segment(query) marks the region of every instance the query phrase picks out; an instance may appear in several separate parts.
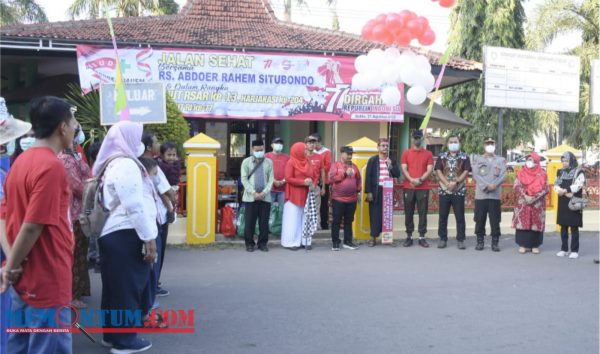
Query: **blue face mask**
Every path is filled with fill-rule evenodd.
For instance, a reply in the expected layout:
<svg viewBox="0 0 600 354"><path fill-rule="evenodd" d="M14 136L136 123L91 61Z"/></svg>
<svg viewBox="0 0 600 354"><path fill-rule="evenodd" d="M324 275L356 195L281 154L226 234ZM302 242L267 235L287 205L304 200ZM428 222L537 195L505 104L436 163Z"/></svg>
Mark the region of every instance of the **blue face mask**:
<svg viewBox="0 0 600 354"><path fill-rule="evenodd" d="M12 156L14 154L15 148L15 142L14 140L9 142L6 145L6 153L4 153L8 156Z"/></svg>
<svg viewBox="0 0 600 354"><path fill-rule="evenodd" d="M79 130L79 132L77 136L76 136L74 140L76 144L81 145L85 142L85 135L83 131L84 130Z"/></svg>
<svg viewBox="0 0 600 354"><path fill-rule="evenodd" d="M23 151L25 151L35 144L36 140L36 138L34 137L22 137L20 141L20 146Z"/></svg>

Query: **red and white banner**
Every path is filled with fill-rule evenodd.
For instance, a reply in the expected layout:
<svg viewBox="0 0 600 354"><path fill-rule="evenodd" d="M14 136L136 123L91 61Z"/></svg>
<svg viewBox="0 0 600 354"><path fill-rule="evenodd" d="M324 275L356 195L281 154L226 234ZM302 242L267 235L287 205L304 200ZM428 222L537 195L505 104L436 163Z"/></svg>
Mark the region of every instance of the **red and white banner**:
<svg viewBox="0 0 600 354"><path fill-rule="evenodd" d="M394 209L393 192L393 179L389 178L384 181L383 185L382 208L382 244L391 244L393 241L393 213Z"/></svg>
<svg viewBox="0 0 600 354"><path fill-rule="evenodd" d="M403 102L395 106L387 106L382 101L379 90L352 90L351 81L356 71L354 67L354 57L335 57L257 52L242 52L163 48L123 48L118 50L124 83L163 82L167 90L186 117L291 120L350 121L382 121L403 122ZM78 45L77 50L78 66L81 87L86 93L104 83L114 83L116 66L113 49L109 47Z"/></svg>

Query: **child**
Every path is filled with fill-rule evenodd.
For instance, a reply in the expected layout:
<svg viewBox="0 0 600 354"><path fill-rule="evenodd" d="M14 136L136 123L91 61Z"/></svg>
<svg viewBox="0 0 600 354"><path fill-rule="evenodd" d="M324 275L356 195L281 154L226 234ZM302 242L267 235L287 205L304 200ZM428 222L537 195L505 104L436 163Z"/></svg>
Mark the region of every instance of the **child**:
<svg viewBox="0 0 600 354"><path fill-rule="evenodd" d="M176 190L178 185L180 181L181 169L180 162L178 158L176 145L172 142L166 142L160 146L160 156L158 159L159 166L166 176L171 186Z"/></svg>

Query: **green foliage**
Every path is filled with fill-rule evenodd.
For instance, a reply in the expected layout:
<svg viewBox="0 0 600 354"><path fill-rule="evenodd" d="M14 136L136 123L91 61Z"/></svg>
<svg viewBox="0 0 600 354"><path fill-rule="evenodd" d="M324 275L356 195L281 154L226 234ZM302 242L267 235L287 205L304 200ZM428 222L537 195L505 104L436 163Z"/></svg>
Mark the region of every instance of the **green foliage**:
<svg viewBox="0 0 600 354"><path fill-rule="evenodd" d="M116 17L135 17L147 15L157 15L165 13L176 13L178 9L178 5L172 0L105 0L109 8L116 11ZM92 19L102 17L104 12L104 2L100 0L74 0L67 11L72 19L79 16L85 16Z"/></svg>
<svg viewBox="0 0 600 354"><path fill-rule="evenodd" d="M0 0L0 26L22 23L31 23L48 22L47 16L43 8L34 0Z"/></svg>
<svg viewBox="0 0 600 354"><path fill-rule="evenodd" d="M164 124L153 124L145 125L145 129L151 130L155 132L159 141L162 143L168 141L174 142L178 147L178 152L180 157L183 156L183 143L190 138L189 134L190 130L188 124L184 118L182 113L173 99L167 94L166 104L167 118L167 122Z"/></svg>
<svg viewBox="0 0 600 354"><path fill-rule="evenodd" d="M524 17L524 11L520 0L464 0L457 3L451 15L451 23L450 44L453 49L453 55L477 61L482 61L484 46L497 46L515 48L523 48L525 43L523 27ZM452 133L461 135L462 144L466 151L475 152L483 152L483 138L488 137L497 137L498 114L499 108L483 107L483 79L444 90L443 104L457 114L471 123L475 126L469 130L458 129ZM529 111L522 110L504 109L504 120L503 149L507 150L532 140L535 131L533 114Z"/></svg>
<svg viewBox="0 0 600 354"><path fill-rule="evenodd" d="M108 127L100 125L100 99L98 90L91 90L88 94L84 95L80 86L77 84L70 83L68 86L68 90L65 94L65 99L71 104L77 108L75 116L81 125L87 139L86 144L89 143L102 140L108 131Z"/></svg>

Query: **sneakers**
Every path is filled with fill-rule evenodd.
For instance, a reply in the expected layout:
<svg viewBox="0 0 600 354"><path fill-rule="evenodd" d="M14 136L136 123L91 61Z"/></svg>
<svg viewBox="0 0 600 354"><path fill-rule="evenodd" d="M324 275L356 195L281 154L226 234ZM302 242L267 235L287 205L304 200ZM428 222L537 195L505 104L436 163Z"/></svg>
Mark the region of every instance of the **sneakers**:
<svg viewBox="0 0 600 354"><path fill-rule="evenodd" d="M446 248L447 244L447 241L445 240L440 240L438 243L437 248L441 249Z"/></svg>
<svg viewBox="0 0 600 354"><path fill-rule="evenodd" d="M422 247L426 248L430 247L428 243L425 238L419 238L418 244Z"/></svg>
<svg viewBox="0 0 600 354"><path fill-rule="evenodd" d="M578 252L571 252L569 256L570 259L577 259L578 257Z"/></svg>
<svg viewBox="0 0 600 354"><path fill-rule="evenodd" d="M262 245L264 246L258 246L258 249L263 252L269 252L268 246L266 245Z"/></svg>
<svg viewBox="0 0 600 354"><path fill-rule="evenodd" d="M403 246L404 247L411 247L413 245L413 241L411 237L406 237L408 238L404 241Z"/></svg>
<svg viewBox="0 0 600 354"><path fill-rule="evenodd" d="M540 254L540 252L539 248L532 248L531 251L533 254Z"/></svg>
<svg viewBox="0 0 600 354"><path fill-rule="evenodd" d="M306 251L308 251L312 250L312 246L310 245L308 245L304 247Z"/></svg>
<svg viewBox="0 0 600 354"><path fill-rule="evenodd" d="M141 338L136 338L131 344L126 347L122 346L113 346L109 353L116 354L126 354L137 353L145 351L151 348L153 344L149 341Z"/></svg>
<svg viewBox="0 0 600 354"><path fill-rule="evenodd" d="M521 254L525 254L527 252L526 248L522 247L519 247L518 252Z"/></svg>
<svg viewBox="0 0 600 354"><path fill-rule="evenodd" d="M475 250L480 251L482 251L484 248L484 242L480 242L478 241L476 245Z"/></svg>
<svg viewBox="0 0 600 354"><path fill-rule="evenodd" d="M563 250L560 251L555 255L559 257L564 257L568 255L569 254L565 251L561 251Z"/></svg>
<svg viewBox="0 0 600 354"><path fill-rule="evenodd" d="M339 243L334 243L332 247L332 251L340 251L340 248Z"/></svg>
<svg viewBox="0 0 600 354"><path fill-rule="evenodd" d="M170 294L169 291L163 288L160 287L157 289L156 296L161 297L165 297L169 295Z"/></svg>
<svg viewBox="0 0 600 354"><path fill-rule="evenodd" d="M457 248L460 250L465 250L466 248L465 243L464 245L464 241L458 241L457 244Z"/></svg>
<svg viewBox="0 0 600 354"><path fill-rule="evenodd" d="M367 246L368 244L368 247L374 247L376 244L376 239L375 237L371 237L370 241L369 239Z"/></svg>
<svg viewBox="0 0 600 354"><path fill-rule="evenodd" d="M351 242L347 243L345 243L343 244L343 248L347 249L354 250L358 249L358 246L357 246Z"/></svg>
<svg viewBox="0 0 600 354"><path fill-rule="evenodd" d="M249 252L254 252L254 246L246 246L246 251Z"/></svg>

